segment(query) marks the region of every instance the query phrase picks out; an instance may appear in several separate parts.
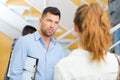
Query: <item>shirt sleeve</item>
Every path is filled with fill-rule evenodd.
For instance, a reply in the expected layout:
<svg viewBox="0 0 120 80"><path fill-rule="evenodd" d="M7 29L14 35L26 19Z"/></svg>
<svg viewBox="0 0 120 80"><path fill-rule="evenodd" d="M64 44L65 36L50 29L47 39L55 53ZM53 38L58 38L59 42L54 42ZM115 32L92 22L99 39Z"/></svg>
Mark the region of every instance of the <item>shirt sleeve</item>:
<svg viewBox="0 0 120 80"><path fill-rule="evenodd" d="M16 43L13 51L12 54L10 62L10 73L9 77L10 75L10 80L22 80L22 78L23 68L26 60L27 54L27 43L25 39L24 38L20 38Z"/></svg>
<svg viewBox="0 0 120 80"><path fill-rule="evenodd" d="M67 64L64 60L63 58L55 67L54 78L54 80L76 80L73 75L72 75L70 71L67 70L68 67L64 64ZM80 78L80 80L81 80L81 79Z"/></svg>
<svg viewBox="0 0 120 80"><path fill-rule="evenodd" d="M63 74L62 75L62 70L59 69L61 68L57 65L55 68L54 76L54 80L65 80Z"/></svg>

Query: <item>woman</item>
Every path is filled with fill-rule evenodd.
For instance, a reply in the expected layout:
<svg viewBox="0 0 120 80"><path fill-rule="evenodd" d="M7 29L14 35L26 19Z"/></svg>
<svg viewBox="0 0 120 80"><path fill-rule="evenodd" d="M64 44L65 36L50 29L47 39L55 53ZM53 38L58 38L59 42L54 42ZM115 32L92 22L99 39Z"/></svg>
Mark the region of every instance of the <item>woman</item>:
<svg viewBox="0 0 120 80"><path fill-rule="evenodd" d="M75 14L74 21L74 29L77 34L78 39L78 43L79 47L78 49L73 50L69 56L61 60L56 66L55 71L55 75L54 79L57 80L116 80L117 75L118 71L118 64L117 60L115 56L109 52L108 52L111 41L110 27L110 23L107 16L106 16L104 11L98 4L92 3L88 5L86 4L83 5L78 8Z"/></svg>

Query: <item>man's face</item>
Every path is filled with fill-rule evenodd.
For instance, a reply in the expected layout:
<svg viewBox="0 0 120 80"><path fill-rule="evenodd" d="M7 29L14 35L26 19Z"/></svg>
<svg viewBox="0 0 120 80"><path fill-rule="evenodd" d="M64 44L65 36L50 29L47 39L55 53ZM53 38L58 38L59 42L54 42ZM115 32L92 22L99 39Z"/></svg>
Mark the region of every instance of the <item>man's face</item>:
<svg viewBox="0 0 120 80"><path fill-rule="evenodd" d="M50 36L54 35L54 34L56 31L58 27L59 20L60 20L58 15L54 15L48 12L44 17L40 19L41 27L40 29L43 35L47 37L51 37Z"/></svg>

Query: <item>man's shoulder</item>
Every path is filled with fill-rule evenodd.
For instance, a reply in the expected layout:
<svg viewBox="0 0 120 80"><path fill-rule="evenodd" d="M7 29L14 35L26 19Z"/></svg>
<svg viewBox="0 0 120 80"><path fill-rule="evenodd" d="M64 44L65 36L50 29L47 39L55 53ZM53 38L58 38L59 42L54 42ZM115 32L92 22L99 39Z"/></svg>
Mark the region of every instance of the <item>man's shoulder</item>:
<svg viewBox="0 0 120 80"><path fill-rule="evenodd" d="M31 41L33 39L33 35L29 34L24 36L23 36L18 39L17 42L24 43Z"/></svg>
<svg viewBox="0 0 120 80"><path fill-rule="evenodd" d="M55 46L62 48L62 45L60 43L56 42L55 41Z"/></svg>

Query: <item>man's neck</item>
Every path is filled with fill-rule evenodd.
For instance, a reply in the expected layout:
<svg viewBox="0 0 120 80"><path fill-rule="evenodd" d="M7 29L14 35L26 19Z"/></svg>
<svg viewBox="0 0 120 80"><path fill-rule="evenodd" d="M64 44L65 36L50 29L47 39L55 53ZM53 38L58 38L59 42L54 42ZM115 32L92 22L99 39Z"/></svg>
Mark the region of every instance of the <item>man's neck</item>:
<svg viewBox="0 0 120 80"><path fill-rule="evenodd" d="M50 41L50 37L42 36L41 36L43 40L45 43L49 43Z"/></svg>

